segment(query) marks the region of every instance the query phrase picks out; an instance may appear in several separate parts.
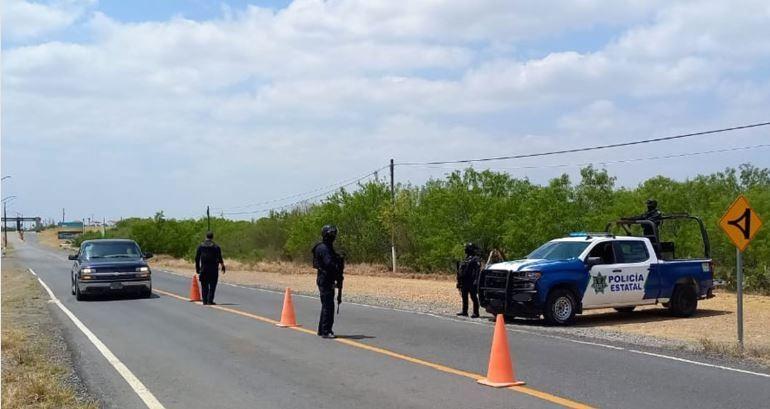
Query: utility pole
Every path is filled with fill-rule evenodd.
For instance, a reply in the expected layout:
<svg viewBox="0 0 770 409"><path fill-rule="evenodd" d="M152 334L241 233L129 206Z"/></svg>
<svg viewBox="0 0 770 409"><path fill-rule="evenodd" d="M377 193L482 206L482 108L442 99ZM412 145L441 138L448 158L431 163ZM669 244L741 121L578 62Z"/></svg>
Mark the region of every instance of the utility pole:
<svg viewBox="0 0 770 409"><path fill-rule="evenodd" d="M7 235L7 218L6 207L6 203L4 200L3 203L3 243L6 248L7 246L7 240L8 242Z"/></svg>
<svg viewBox="0 0 770 409"><path fill-rule="evenodd" d="M210 208L208 205L206 210L207 220L207 231L211 232L210 214Z"/></svg>
<svg viewBox="0 0 770 409"><path fill-rule="evenodd" d="M102 230L102 237L104 238L106 235L106 217L103 217Z"/></svg>
<svg viewBox="0 0 770 409"><path fill-rule="evenodd" d="M395 233L396 209L395 194L394 171L394 161L391 157L390 162L390 185L391 191L392 211L391 242L392 269L393 273L395 273L397 269L396 260Z"/></svg>
<svg viewBox="0 0 770 409"><path fill-rule="evenodd" d="M62 224L65 223L65 208L62 208Z"/></svg>

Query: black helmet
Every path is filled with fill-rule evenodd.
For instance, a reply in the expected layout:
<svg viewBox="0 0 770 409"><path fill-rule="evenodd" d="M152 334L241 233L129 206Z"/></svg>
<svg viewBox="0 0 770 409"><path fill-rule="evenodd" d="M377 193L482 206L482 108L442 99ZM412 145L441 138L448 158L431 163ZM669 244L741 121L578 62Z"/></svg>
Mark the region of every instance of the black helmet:
<svg viewBox="0 0 770 409"><path fill-rule="evenodd" d="M475 255L477 251L477 248L475 244L470 242L468 242L467 244L466 242L464 249L467 256Z"/></svg>
<svg viewBox="0 0 770 409"><path fill-rule="evenodd" d="M658 204L659 203L655 200L653 199L649 199L647 200L646 201L646 205L648 209L649 210L653 210L657 208Z"/></svg>
<svg viewBox="0 0 770 409"><path fill-rule="evenodd" d="M330 240L332 241L336 239L337 233L338 232L336 226L332 225L326 225L322 227L321 231L321 235L323 240Z"/></svg>

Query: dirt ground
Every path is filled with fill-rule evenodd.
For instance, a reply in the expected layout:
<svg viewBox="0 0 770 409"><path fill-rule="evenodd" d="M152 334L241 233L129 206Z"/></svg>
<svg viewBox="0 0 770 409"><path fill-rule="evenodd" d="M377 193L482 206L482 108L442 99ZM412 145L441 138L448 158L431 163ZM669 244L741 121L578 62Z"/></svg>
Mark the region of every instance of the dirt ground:
<svg viewBox="0 0 770 409"><path fill-rule="evenodd" d="M55 408L94 409L99 407L98 402L87 396L85 389L74 374L74 370L66 345L47 308L43 290L32 276L13 262L11 250L9 257L4 257L2 263L2 408Z"/></svg>
<svg viewBox="0 0 770 409"><path fill-rule="evenodd" d="M736 334L736 294L718 290L714 299L700 301L698 311L695 316L685 319L672 317L662 306L644 306L629 314L621 314L609 309L587 311L577 319L576 327L597 329L624 334L649 336L681 342L715 353L737 353ZM408 273L394 275L383 266L369 265L351 265L346 269L345 290L346 298L362 302L374 302L383 305L447 314L451 314L459 309L459 298L452 276ZM264 262L251 265L227 260L228 271L220 280L236 284L253 285L275 289L291 288L295 292L315 294L316 290L314 272L310 266L296 263ZM744 323L746 354L770 363L770 296L746 295L744 299ZM153 267L159 267L192 276L195 267L189 262L160 255L150 261ZM55 248L59 245L49 240L42 240Z"/></svg>

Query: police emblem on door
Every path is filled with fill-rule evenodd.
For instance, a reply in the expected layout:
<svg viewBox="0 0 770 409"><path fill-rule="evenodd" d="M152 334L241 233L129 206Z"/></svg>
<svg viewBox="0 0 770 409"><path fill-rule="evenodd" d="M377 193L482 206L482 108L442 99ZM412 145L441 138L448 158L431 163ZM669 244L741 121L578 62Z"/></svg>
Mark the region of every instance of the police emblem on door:
<svg viewBox="0 0 770 409"><path fill-rule="evenodd" d="M608 285L607 282L607 277L602 275L603 274L599 273L595 276L592 276L593 280L592 287L597 294L600 293L604 294L604 291Z"/></svg>

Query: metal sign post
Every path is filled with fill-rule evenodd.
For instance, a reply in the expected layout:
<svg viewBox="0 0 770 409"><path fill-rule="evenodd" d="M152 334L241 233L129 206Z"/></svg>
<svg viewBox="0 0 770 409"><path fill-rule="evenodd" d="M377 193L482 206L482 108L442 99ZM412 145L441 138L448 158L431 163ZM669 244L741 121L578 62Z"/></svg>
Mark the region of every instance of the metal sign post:
<svg viewBox="0 0 770 409"><path fill-rule="evenodd" d="M743 263L742 254L756 234L762 224L761 220L751 207L748 201L743 195L739 195L739 197L734 201L720 220L720 226L736 247L736 287L737 309L737 337L740 350L743 351L744 347L743 314Z"/></svg>

